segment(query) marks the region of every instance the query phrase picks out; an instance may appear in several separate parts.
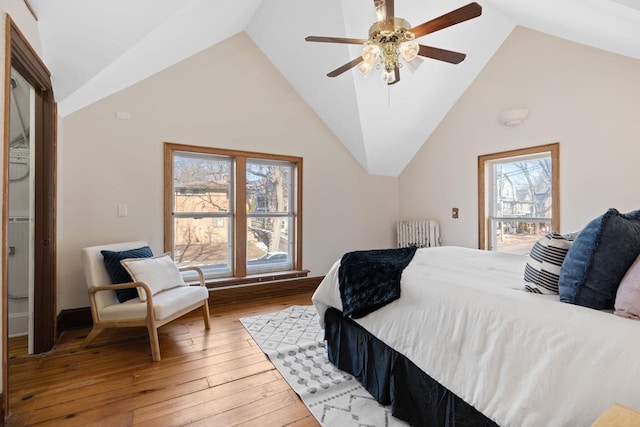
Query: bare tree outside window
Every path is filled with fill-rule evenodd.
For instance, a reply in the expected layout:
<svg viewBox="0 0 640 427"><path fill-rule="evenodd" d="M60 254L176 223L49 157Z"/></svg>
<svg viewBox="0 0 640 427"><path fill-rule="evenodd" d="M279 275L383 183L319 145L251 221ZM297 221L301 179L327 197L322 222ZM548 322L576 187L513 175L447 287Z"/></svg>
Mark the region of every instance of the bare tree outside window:
<svg viewBox="0 0 640 427"><path fill-rule="evenodd" d="M496 182L494 194L495 199L493 216L496 235L495 242L495 250L506 252L527 252L534 243L543 235L550 231L552 207L552 182L550 173L551 157L547 157L523 160L495 162L492 166Z"/></svg>
<svg viewBox="0 0 640 427"><path fill-rule="evenodd" d="M290 243L289 234L292 219L290 201L293 168L291 164L279 162L269 162L254 160L247 161L246 189L248 210L247 217L248 235L252 235L256 242L255 246L263 250L261 254L248 250L247 265L249 270L267 265L284 265L291 266L292 250Z"/></svg>
<svg viewBox="0 0 640 427"><path fill-rule="evenodd" d="M232 164L229 158L210 156L205 158L187 153L182 153L174 156L173 180L175 221L174 230L174 258L179 265L214 265L226 271L229 267L229 236L230 196L231 190L230 179ZM220 220L224 221L222 227L214 227Z"/></svg>

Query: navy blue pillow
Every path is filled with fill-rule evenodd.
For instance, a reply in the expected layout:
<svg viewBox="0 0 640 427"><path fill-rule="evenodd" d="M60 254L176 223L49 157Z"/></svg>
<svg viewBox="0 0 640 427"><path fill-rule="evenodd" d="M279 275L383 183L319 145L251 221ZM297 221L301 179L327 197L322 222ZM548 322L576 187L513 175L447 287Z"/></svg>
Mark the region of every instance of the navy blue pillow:
<svg viewBox="0 0 640 427"><path fill-rule="evenodd" d="M640 253L640 211L634 211L627 214L621 214L615 209L609 209L605 214L592 220L578 235L569 250L562 266L558 285L560 301L598 309L608 309L613 308L617 289L624 275Z"/></svg>
<svg viewBox="0 0 640 427"><path fill-rule="evenodd" d="M101 250L104 260L104 264L111 280L112 284L127 283L133 281L129 274L120 263L121 260L131 258L146 258L154 256L148 245L139 248L122 251L117 251ZM118 301L121 303L139 296L136 288L120 289L115 291Z"/></svg>

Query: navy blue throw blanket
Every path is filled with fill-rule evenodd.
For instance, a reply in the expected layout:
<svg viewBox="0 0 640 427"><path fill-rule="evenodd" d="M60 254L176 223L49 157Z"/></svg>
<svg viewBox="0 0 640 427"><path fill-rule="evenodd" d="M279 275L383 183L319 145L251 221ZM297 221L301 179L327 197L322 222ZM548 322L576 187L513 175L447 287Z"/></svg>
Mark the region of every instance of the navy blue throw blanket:
<svg viewBox="0 0 640 427"><path fill-rule="evenodd" d="M412 259L417 249L415 246L405 248L347 252L342 258L339 270L339 287L343 308L343 315L356 319L363 317L400 297L400 281L403 270Z"/></svg>

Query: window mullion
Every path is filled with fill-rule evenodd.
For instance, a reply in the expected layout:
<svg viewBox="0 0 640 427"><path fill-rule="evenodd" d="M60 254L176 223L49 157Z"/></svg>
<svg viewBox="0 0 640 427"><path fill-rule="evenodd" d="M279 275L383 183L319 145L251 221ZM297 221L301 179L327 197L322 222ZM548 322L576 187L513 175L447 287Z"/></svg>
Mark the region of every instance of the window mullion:
<svg viewBox="0 0 640 427"><path fill-rule="evenodd" d="M235 242L234 247L235 251L234 264L235 265L234 272L235 277L246 277L247 253L247 224L246 201L246 166L247 162L245 157L235 157L235 213L234 230Z"/></svg>

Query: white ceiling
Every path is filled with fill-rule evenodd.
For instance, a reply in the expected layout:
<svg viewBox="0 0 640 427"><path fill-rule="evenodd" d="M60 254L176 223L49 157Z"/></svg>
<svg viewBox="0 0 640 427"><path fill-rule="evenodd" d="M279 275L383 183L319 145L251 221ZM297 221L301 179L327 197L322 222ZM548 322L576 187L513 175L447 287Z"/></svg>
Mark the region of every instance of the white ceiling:
<svg viewBox="0 0 640 427"><path fill-rule="evenodd" d="M307 35L366 38L369 27L376 19L372 0L156 0L29 0L37 14L44 59L51 71L60 113L64 116L143 79L239 32L245 31L365 169L371 174L398 176L517 24L583 44L640 59L640 0L494 0L478 1L483 7L482 16L420 38L419 43L466 53L468 58L458 65L427 59L414 74L403 68L400 82L392 87L380 83L375 69L367 79L354 69L336 78L327 78L325 74L359 55L358 46L304 42ZM471 0L395 0L395 15L406 19L414 26L467 4Z"/></svg>

